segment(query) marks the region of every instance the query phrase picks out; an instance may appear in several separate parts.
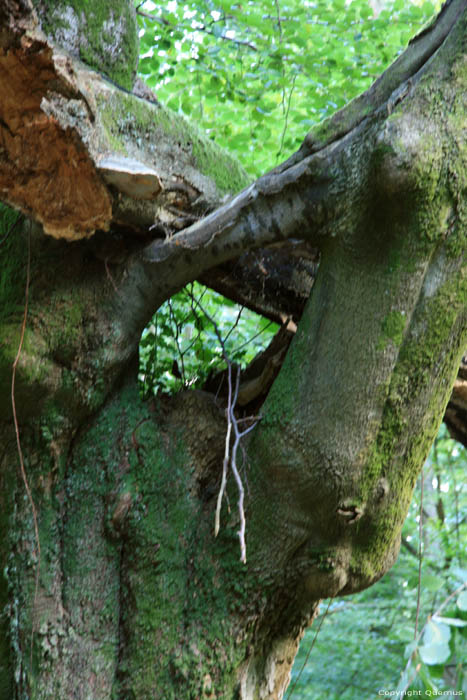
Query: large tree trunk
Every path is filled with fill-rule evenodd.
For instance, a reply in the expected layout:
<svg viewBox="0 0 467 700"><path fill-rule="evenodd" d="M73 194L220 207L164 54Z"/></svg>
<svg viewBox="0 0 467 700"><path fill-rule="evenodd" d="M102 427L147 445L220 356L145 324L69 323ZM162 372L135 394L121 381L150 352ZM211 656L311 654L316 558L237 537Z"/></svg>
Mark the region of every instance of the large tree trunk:
<svg viewBox="0 0 467 700"><path fill-rule="evenodd" d="M420 37L368 93L313 133L291 159L218 208L224 195L247 184L241 169L187 124L157 105L122 91L51 46L29 4L8 1L2 11L0 75L6 94L0 121L2 198L37 221L6 219L0 246L1 267L0 404L0 608L0 698L125 698L242 698L282 699L298 643L322 597L344 595L369 586L386 572L397 556L401 529L416 479L444 413L467 340L466 277L466 2L452 0L432 29ZM246 563L241 561L236 481L229 481L218 537L212 534L226 438L226 401L199 390L143 402L138 394L136 362L139 333L157 306L188 281L203 275L227 286L225 264L249 248L300 237L311 250L320 249L320 268L290 350L261 410L261 420L243 442L243 459L237 458L245 489ZM287 245L266 255L272 270L284 270ZM258 300L271 316L287 314L282 301ZM131 51L126 55L127 77L110 76L131 86ZM174 236L152 240L165 224ZM302 261L310 281L315 270ZM128 109L136 115L128 129ZM40 15L45 30L52 20Z"/></svg>

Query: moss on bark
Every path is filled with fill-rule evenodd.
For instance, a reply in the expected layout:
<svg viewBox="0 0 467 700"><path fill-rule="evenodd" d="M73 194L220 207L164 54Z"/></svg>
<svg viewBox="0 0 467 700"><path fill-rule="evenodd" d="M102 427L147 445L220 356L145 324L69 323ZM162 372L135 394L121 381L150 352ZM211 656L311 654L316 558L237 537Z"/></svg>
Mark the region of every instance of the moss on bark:
<svg viewBox="0 0 467 700"><path fill-rule="evenodd" d="M213 515L222 461L223 420L221 410L181 398L142 404L134 378L124 385L114 384L135 347L125 352L134 336L122 326L149 312L152 300L119 298L119 284L129 273L123 264L111 269L86 242L69 246L32 235L30 306L17 390L24 461L38 517L41 546L41 572L37 597L34 588L37 558L32 511L17 469L18 451L9 413L11 366L19 341L24 293L26 237L18 233L0 251L7 262L0 274L0 300L5 300L0 351L0 387L7 413L0 415L0 528L9 532L0 542L1 568L6 576L0 587L0 604L7 603L0 633L0 653L9 653L8 663L0 662L0 693L36 700L53 697L108 698L272 698L282 694L298 638L321 596L349 593L374 582L394 560L400 528L417 474L439 422L466 338L465 233L465 108L456 91L465 83L465 23L458 38L458 59L450 58L454 89L437 75L388 115L381 112L361 128L357 140L337 145L327 217L335 217L335 230L323 244L319 277L287 359L264 407L262 420L247 447L244 469L247 492L247 567L239 562L236 510L224 508L220 537L212 537ZM162 134L190 153L186 162L213 176L220 191L228 187L215 161L217 152L173 125L164 109L153 125L131 96L118 101L135 112L151 139ZM116 147L120 141L117 122L131 144L131 119L121 113L107 123ZM422 121L436 129L427 152L419 138ZM220 455L205 456L204 437L220 442ZM456 107L447 121L440 113L443 99ZM227 178L239 186L244 175L233 167ZM134 276L132 292L137 296L142 277Z"/></svg>
<svg viewBox="0 0 467 700"><path fill-rule="evenodd" d="M139 51L136 16L133 4L127 0L102 0L98 2L89 2L89 0L47 0L34 0L33 4L38 12L45 33L55 42L82 60L86 64L107 76L115 82L128 90L132 88L135 78Z"/></svg>

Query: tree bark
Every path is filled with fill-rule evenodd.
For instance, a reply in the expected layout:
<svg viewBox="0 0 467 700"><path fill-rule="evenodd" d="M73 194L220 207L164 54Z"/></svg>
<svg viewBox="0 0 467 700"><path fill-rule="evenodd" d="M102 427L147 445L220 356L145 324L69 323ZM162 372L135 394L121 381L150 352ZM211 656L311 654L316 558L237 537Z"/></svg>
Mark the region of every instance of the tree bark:
<svg viewBox="0 0 467 700"><path fill-rule="evenodd" d="M0 107L1 198L37 222L6 212L1 239L0 316L0 557L4 574L0 581L0 698L229 698L278 700L283 697L296 649L322 598L348 594L373 584L394 562L414 484L443 415L467 341L466 267L466 3L449 1L436 21L364 96L306 137L303 147L284 164L251 185L235 162L158 104L134 97L77 61L87 43L68 45L66 55L52 41L51 18L24 2L7 2L1 12L0 80L6 96ZM237 461L245 499L243 511L238 509L238 482L229 478L217 538L213 532L226 440L226 400L207 391L187 392L143 402L138 393L136 359L140 332L160 303L191 279L228 277L241 253L279 243L263 259L286 288L284 250L309 250L310 260L300 260L307 285L315 277L317 248L320 266L291 347L261 409L260 420L244 440ZM274 303L271 290L255 301L273 317L299 319L299 295ZM248 279L255 279L254 264L247 260L236 292L248 301ZM246 515L246 564L239 560L242 517ZM125 58L127 85L130 90L134 66ZM87 46L94 68L109 73Z"/></svg>

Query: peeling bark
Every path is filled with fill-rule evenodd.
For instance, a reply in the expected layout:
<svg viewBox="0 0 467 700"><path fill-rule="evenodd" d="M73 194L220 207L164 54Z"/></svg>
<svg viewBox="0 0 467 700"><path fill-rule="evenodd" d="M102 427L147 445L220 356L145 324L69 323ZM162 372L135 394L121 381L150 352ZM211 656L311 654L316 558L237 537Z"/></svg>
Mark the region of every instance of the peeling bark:
<svg viewBox="0 0 467 700"><path fill-rule="evenodd" d="M460 442L467 448L467 355L462 360L449 402L446 409L444 420L452 437Z"/></svg>
<svg viewBox="0 0 467 700"><path fill-rule="evenodd" d="M0 138L3 165L0 177L0 189L4 200L14 204L24 212L33 213L49 235L74 240L92 233L97 229L108 229L112 211L111 201L89 155L70 130L64 132L52 114L47 114L45 96L49 92L51 84L57 77L50 50L45 43L23 38L21 49L10 49L2 58L2 79L0 86L2 92L1 129Z"/></svg>
<svg viewBox="0 0 467 700"><path fill-rule="evenodd" d="M237 188L246 183L246 176L237 164L185 120L171 113L158 103L122 90L103 75L90 69L50 42L39 28L33 11L29 10L22 22L14 15L9 15L11 40L0 52L0 85L4 98L0 107L0 145L2 152L0 183L2 199L38 220L49 235L70 240L92 236L96 230L107 231L112 223L126 226L148 236L150 227L161 225L180 228L187 214L199 216L219 203L228 186Z"/></svg>

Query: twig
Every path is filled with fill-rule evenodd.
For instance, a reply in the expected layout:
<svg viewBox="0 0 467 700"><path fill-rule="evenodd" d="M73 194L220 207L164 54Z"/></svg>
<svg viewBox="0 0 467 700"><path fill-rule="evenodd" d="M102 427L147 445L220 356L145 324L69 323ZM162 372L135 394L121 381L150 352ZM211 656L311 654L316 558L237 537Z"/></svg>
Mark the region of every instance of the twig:
<svg viewBox="0 0 467 700"><path fill-rule="evenodd" d="M243 39L239 39L231 36L222 34L218 35L211 31L208 25L202 24L193 28L191 26L188 31L194 32L202 32L217 39L228 41L238 46L243 46L253 51L257 52L258 48L255 44ZM165 26L175 29L177 28L183 31L187 31L182 24L178 23L173 25L166 19L162 17L152 15L137 8L136 12L140 16ZM216 23L214 20L211 25ZM223 19L226 19L225 15Z"/></svg>
<svg viewBox="0 0 467 700"><path fill-rule="evenodd" d="M237 352L250 343L265 332L274 322L275 321L269 321L262 329L249 338L236 348L236 352Z"/></svg>
<svg viewBox="0 0 467 700"><path fill-rule="evenodd" d="M231 327L226 336L225 335L224 343L226 343L228 339L237 326L240 320L242 313L243 312L245 307L241 306L240 310L237 315L237 317L234 323Z"/></svg>
<svg viewBox="0 0 467 700"><path fill-rule="evenodd" d="M410 544L410 543L405 537L401 537L401 545L414 557L418 559L419 558L419 554L416 548Z"/></svg>
<svg viewBox="0 0 467 700"><path fill-rule="evenodd" d="M202 31L203 31L209 35L213 36L217 39L218 38L231 42L238 46L244 46L248 48L253 51L257 52L258 50L257 46L246 40L236 39L236 38L221 34L220 36L214 35L214 32L209 31L206 27L201 27L196 29Z"/></svg>
<svg viewBox="0 0 467 700"><path fill-rule="evenodd" d="M418 631L419 614L420 610L421 586L422 556L422 548L423 526L423 505L424 483L424 476L422 468L421 477L421 490L420 503L419 526L419 546L418 553L419 563L418 578L417 601L416 618L415 622L414 637L415 641L417 639Z"/></svg>
<svg viewBox="0 0 467 700"><path fill-rule="evenodd" d="M37 559L35 575L35 587L31 620L31 637L30 664L32 669L33 640L34 636L34 612L36 608L36 604L38 592L41 555L37 513L26 473L23 454L22 450L17 416L15 396L15 384L17 367L21 354L25 333L28 310L30 277L30 259L31 255L30 246L30 231L28 237L28 246L27 269L24 312L21 330L20 340L17 352L12 368L11 393L11 402L20 467L21 475L32 511L37 552Z"/></svg>
<svg viewBox="0 0 467 700"><path fill-rule="evenodd" d="M251 431L256 426L256 422L243 431L238 431L238 422L232 412L237 400L240 381L240 367L238 367L237 372L236 384L234 398L231 405L231 414L230 419L234 427L235 437L234 444L232 449L231 466L237 485L239 496L238 503L238 507L240 519L240 528L238 532L240 542L241 554L241 561L246 564L246 544L245 540L246 522L244 511L244 490L243 483L236 464L236 457L238 448L241 438Z"/></svg>
<svg viewBox="0 0 467 700"><path fill-rule="evenodd" d="M228 403L226 415L227 415L227 426L222 477L216 506L214 534L217 536L220 528L220 512L227 481L228 466L230 459L230 441L232 425L232 415L235 418L233 411L235 404L232 400L232 365L225 349L225 342L221 335L217 324L214 319L202 306L199 299L195 298L192 291L188 293L194 303L196 303L211 323L222 349L222 355L227 364L228 376Z"/></svg>
<svg viewBox="0 0 467 700"><path fill-rule="evenodd" d="M288 126L288 118L290 110L291 102L292 95L295 87L296 77L297 79L297 74L293 75L292 85L289 94L287 107L285 113L284 126L281 137L281 141L279 150L277 154L277 159L281 155L283 148L286 133Z"/></svg>
<svg viewBox="0 0 467 700"><path fill-rule="evenodd" d="M165 26L172 26L169 21L161 17L157 16L157 17L146 12L142 11L137 8L136 11L137 15L141 16L142 17L161 24ZM145 3L141 3L141 5Z"/></svg>
<svg viewBox="0 0 467 700"><path fill-rule="evenodd" d="M224 457L223 464L222 478L217 500L215 518L215 522L214 535L217 537L220 527L220 514L222 502L225 491L227 480L227 476L230 453L229 455L231 430L232 425L231 420L231 407L232 387L231 364L229 361L228 366L228 395L227 418L227 426Z"/></svg>
<svg viewBox="0 0 467 700"><path fill-rule="evenodd" d="M462 584L456 589L448 596L447 596L443 602L438 608L428 619L434 618L438 617L440 613L447 605L451 600L453 598L467 588L467 581Z"/></svg>
<svg viewBox="0 0 467 700"><path fill-rule="evenodd" d="M186 388L186 378L184 362L184 353L181 348L179 340L179 325L176 319L172 304L169 298L168 303L171 319L175 327L175 340L181 363L181 367L180 367L182 378L183 384Z"/></svg>
<svg viewBox="0 0 467 700"><path fill-rule="evenodd" d="M280 14L280 8L278 0L275 0L275 4L277 16L277 22L279 34L279 42L282 43L282 26Z"/></svg>
<svg viewBox="0 0 467 700"><path fill-rule="evenodd" d="M232 363L226 351L225 340L221 335L218 325L212 316L204 309L199 300L194 298L192 292L187 292L211 323L222 349L222 356L227 365L228 383L227 427L221 484L217 499L215 515L214 536L218 535L220 527L220 515L222 503L226 488L229 463L236 482L238 493L238 508L240 520L240 527L237 533L240 541L241 561L246 564L246 520L244 510L244 488L241 476L237 468L236 457L240 440L256 426L257 421L244 430L240 432L235 414L235 410L240 384L240 369L238 365L235 384L235 388L232 387ZM230 454L230 443L233 427L234 433L234 443Z"/></svg>

